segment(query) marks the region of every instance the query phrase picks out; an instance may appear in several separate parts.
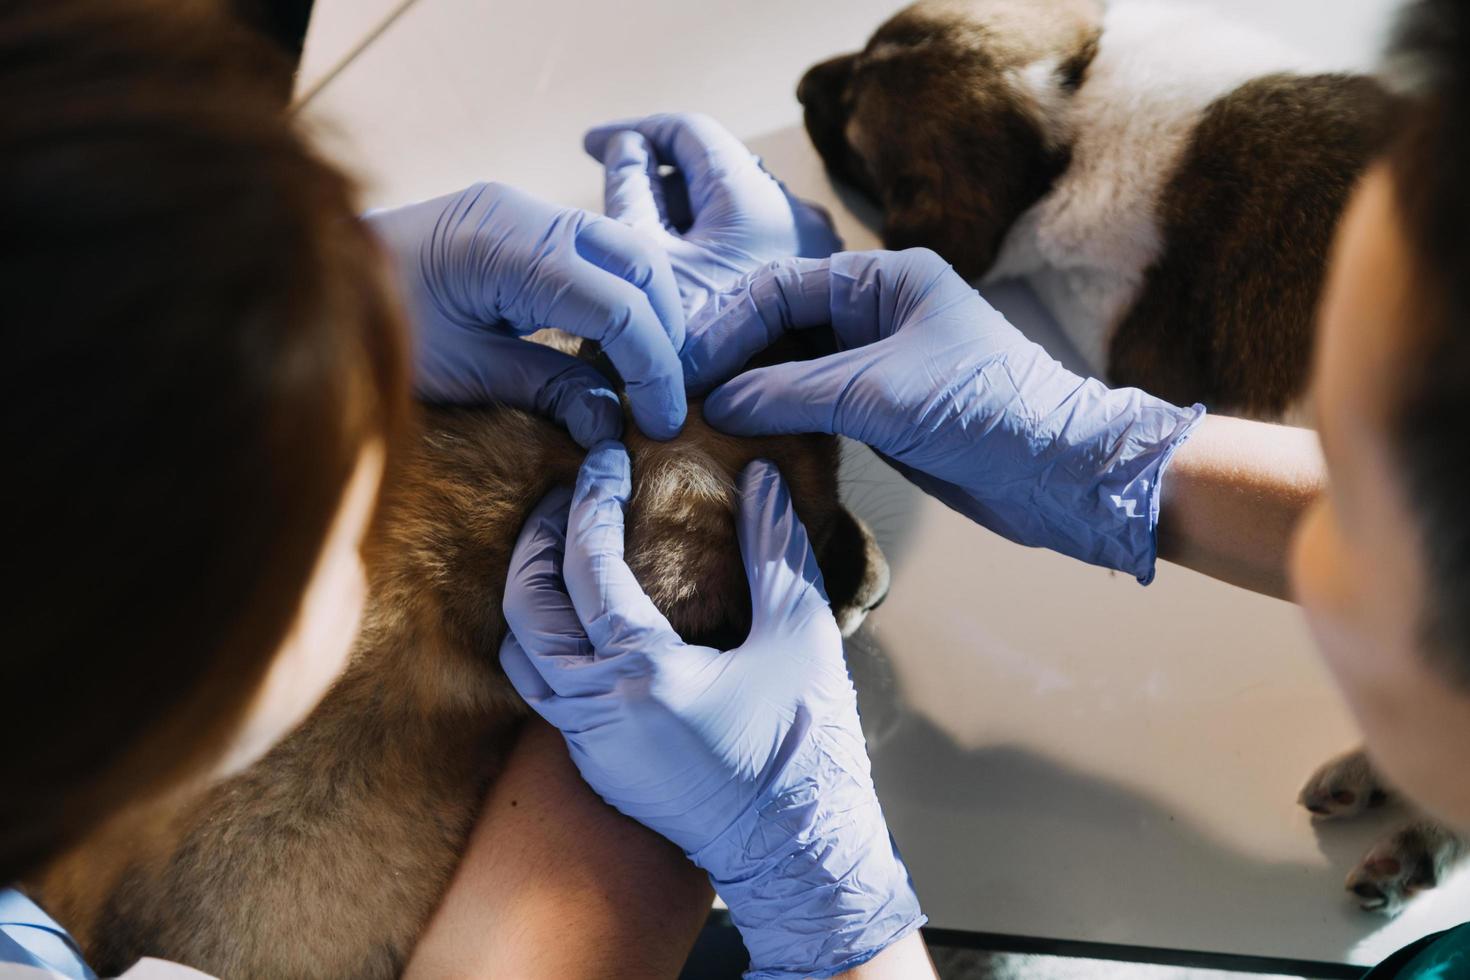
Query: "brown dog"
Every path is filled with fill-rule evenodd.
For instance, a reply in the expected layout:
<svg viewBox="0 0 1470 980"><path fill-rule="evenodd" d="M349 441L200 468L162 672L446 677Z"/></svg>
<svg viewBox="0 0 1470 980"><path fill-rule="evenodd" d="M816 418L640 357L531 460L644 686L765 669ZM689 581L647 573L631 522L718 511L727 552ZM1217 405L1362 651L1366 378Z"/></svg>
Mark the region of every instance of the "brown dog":
<svg viewBox="0 0 1470 980"><path fill-rule="evenodd" d="M862 50L811 68L798 89L811 139L833 173L861 190L882 208L888 247L928 246L940 252L967 278L1025 277L1097 373L1179 403L1203 402L1215 410L1280 419L1302 394L1310 357L1313 320L1333 228L1360 173L1386 140L1394 101L1374 79L1316 71L1279 43L1188 5L1132 0L1103 6L1098 0L923 0L889 19Z"/></svg>
<svg viewBox="0 0 1470 980"><path fill-rule="evenodd" d="M505 628L499 607L511 549L527 513L553 485L573 482L583 452L554 425L517 410L427 410L412 449L390 475L382 518L368 552L372 594L349 669L305 723L250 770L205 790L186 790L123 814L52 867L29 889L80 942L91 963L104 974L120 971L145 954L163 957L225 977L389 978L398 974L449 882L478 807L526 710L499 669L498 650ZM627 425L635 491L628 518L627 553L630 566L657 605L688 640L729 648L742 642L750 623L749 596L735 532L735 476L750 459L770 458L782 472L814 545L837 620L846 633L886 594L888 570L868 531L837 502L837 440L823 436L735 439L704 426L696 402L682 435L667 443L652 442Z"/></svg>

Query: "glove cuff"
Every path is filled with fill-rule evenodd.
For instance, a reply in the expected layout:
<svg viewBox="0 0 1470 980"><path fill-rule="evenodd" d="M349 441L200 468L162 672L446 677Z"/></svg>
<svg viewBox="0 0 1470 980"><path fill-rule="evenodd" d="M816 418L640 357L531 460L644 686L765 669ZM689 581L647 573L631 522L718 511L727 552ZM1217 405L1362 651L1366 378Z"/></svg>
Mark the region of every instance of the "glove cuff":
<svg viewBox="0 0 1470 980"><path fill-rule="evenodd" d="M1153 580L1157 555L1157 535L1163 478L1172 457L1206 415L1203 404L1183 409L1133 389L1109 391L1091 380L1085 384L1108 401L1100 423L1065 429L1039 454L1040 466L1024 480L1031 489L1025 494L997 494L990 488L975 489L937 479L880 452L881 457L919 487L955 510L1008 539L1027 546L1047 548L1083 561L1132 574L1145 586Z"/></svg>
<svg viewBox="0 0 1470 980"><path fill-rule="evenodd" d="M1157 556L1157 533L1164 475L1174 454L1207 414L1201 403L1184 409L1135 389L1107 390L1093 380L1083 386L1102 394L1090 411L1089 423L1063 426L1040 483L1043 488L1029 506L995 514L995 522L1015 529L1007 535L1023 543L1043 545L1086 562L1134 575L1143 586L1154 579ZM1052 474L1064 474L1064 479L1048 479Z"/></svg>
<svg viewBox="0 0 1470 980"><path fill-rule="evenodd" d="M1101 541L1102 563L1134 575L1143 586L1152 582L1156 571L1158 527L1164 476L1174 454L1206 416L1206 407L1200 403L1184 409L1133 389L1115 393L1137 399L1136 420L1122 435L1116 447L1117 461L1101 474L1093 499L1098 512L1097 525L1105 534L1110 527L1118 528L1116 549L1106 537Z"/></svg>
<svg viewBox="0 0 1470 980"><path fill-rule="evenodd" d="M787 770L806 774L800 782L752 807L719 837L689 857L709 872L713 888L725 902L751 956L747 980L789 980L828 977L860 965L925 923L909 874L889 834L866 766L856 772L819 744L808 744Z"/></svg>

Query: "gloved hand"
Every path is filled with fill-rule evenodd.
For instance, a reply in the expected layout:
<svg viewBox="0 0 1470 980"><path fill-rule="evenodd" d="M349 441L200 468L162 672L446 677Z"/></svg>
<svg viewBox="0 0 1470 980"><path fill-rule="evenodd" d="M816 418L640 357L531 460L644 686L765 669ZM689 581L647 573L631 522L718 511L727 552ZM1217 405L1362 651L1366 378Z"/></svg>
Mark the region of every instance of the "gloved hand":
<svg viewBox="0 0 1470 980"><path fill-rule="evenodd" d="M466 404L494 401L548 415L563 424L583 447L621 434L622 408L610 382L586 362L519 337L550 326L598 342L624 379L634 419L644 434L664 440L678 433L686 416L684 385L677 356L686 323L668 258L654 245L618 222L576 209L558 207L502 184L478 183L460 192L404 207L370 213L364 217L390 251L400 277L414 335L416 391L427 401Z"/></svg>
<svg viewBox="0 0 1470 980"><path fill-rule="evenodd" d="M1204 406L1182 409L1134 389L1115 389L1071 373L1008 323L936 254L923 248L899 252L844 253L822 261L792 260L775 263L716 298L691 323L682 355L691 392L723 380L785 330L831 324L841 352L824 358L758 369L739 375L713 391L703 405L704 417L715 427L736 435L807 432L840 433L869 444L919 486L984 526L1020 544L1045 547L1150 581L1154 573L1160 478L1173 452L1204 415Z"/></svg>
<svg viewBox="0 0 1470 980"><path fill-rule="evenodd" d="M764 170L759 159L717 121L700 114L666 114L602 125L586 133L585 150L605 166L605 212L653 238L669 254L687 313L692 314L714 294L770 260L795 256L826 257L842 247L825 210L792 196L783 183ZM674 168L668 176L660 175L660 165Z"/></svg>
<svg viewBox="0 0 1470 980"><path fill-rule="evenodd" d="M924 922L904 865L891 842L875 793L840 638L810 545L779 474L770 463L752 463L741 476L738 532L752 595L753 624L745 645L728 652L685 644L641 590L623 559L624 512L631 491L628 455L620 445L606 442L589 453L573 495L555 491L533 512L513 552L503 608L511 631L500 652L507 675L532 707L563 733L582 776L611 805L670 839L704 870L727 905L752 957L751 976L765 978L823 977L857 966Z"/></svg>

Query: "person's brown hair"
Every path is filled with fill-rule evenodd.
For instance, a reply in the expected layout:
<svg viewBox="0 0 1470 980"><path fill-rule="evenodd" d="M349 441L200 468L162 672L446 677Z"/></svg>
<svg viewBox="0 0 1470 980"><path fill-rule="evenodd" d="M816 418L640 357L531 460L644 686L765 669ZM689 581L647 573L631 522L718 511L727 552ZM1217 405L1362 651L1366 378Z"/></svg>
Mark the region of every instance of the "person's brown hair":
<svg viewBox="0 0 1470 980"><path fill-rule="evenodd" d="M170 17L160 5L86 0L0 2L0 391L4 406L4 555L7 608L0 661L0 887L38 865L117 806L205 763L225 743L289 628L363 445L394 433L407 399L404 341L377 247L355 216L353 186L312 152L280 112L276 56L249 31L225 21Z"/></svg>
<svg viewBox="0 0 1470 980"><path fill-rule="evenodd" d="M1422 622L1425 647L1438 664L1460 683L1470 685L1470 470L1470 127L1470 4L1464 0L1414 0L1401 15L1388 66L1409 88L1416 104L1388 160L1415 272L1417 324L1412 327L1411 350L1401 379L1390 432L1419 521L1429 587Z"/></svg>

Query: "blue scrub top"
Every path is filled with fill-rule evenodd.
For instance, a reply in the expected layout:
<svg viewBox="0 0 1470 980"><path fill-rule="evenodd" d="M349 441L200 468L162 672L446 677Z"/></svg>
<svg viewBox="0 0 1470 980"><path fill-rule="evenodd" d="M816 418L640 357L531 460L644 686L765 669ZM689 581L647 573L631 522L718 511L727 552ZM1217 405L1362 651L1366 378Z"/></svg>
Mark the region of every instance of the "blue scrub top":
<svg viewBox="0 0 1470 980"><path fill-rule="evenodd" d="M1367 974L1362 980L1455 980L1470 976L1470 922L1458 927L1426 937L1397 952Z"/></svg>
<svg viewBox="0 0 1470 980"><path fill-rule="evenodd" d="M0 890L0 964L16 964L46 969L72 980L96 980L96 975L85 963L80 949L65 930L32 901L15 888Z"/></svg>

